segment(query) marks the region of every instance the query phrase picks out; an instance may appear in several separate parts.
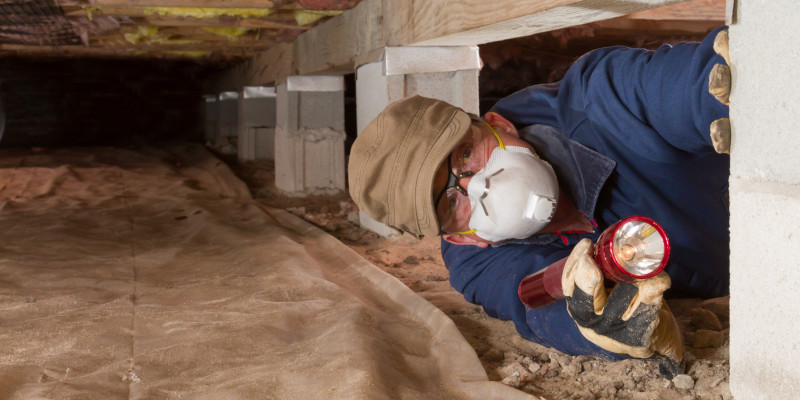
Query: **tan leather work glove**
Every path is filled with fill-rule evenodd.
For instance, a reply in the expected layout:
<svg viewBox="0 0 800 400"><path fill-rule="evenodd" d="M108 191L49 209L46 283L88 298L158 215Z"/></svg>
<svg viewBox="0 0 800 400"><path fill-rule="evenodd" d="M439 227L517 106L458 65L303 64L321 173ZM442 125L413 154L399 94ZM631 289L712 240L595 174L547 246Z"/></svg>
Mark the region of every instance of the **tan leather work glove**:
<svg viewBox="0 0 800 400"><path fill-rule="evenodd" d="M727 65L719 64L715 65L709 75L709 91L717 100L726 105L730 104L729 98L731 90L731 71L730 66L728 30L726 29L719 32L715 38L713 46L715 52L724 58ZM713 121L710 127L710 134L713 146L716 152L722 154L730 154L731 134L730 118L722 118Z"/></svg>
<svg viewBox="0 0 800 400"><path fill-rule="evenodd" d="M594 244L588 239L583 239L575 247L566 261L562 276L562 286L570 316L575 320L582 335L591 342L608 351L638 358L654 359L658 361L661 374L670 379L683 371L683 344L681 334L673 316L663 299L663 292L672 285L669 277L664 271L654 277L630 283L619 283L607 293L602 272L594 260Z"/></svg>

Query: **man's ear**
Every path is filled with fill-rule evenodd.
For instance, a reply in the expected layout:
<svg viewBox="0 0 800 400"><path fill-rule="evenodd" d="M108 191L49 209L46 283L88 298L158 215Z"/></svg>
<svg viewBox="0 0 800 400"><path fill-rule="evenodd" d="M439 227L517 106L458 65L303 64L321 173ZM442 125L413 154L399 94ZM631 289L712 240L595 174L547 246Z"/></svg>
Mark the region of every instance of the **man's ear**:
<svg viewBox="0 0 800 400"><path fill-rule="evenodd" d="M446 234L442 236L444 240L450 243L458 245L472 245L484 248L489 246L489 244L483 241L479 240L472 235L454 234Z"/></svg>
<svg viewBox="0 0 800 400"><path fill-rule="evenodd" d="M515 126L509 121L499 114L495 112L487 112L483 119L498 131L514 136L519 138L519 134Z"/></svg>

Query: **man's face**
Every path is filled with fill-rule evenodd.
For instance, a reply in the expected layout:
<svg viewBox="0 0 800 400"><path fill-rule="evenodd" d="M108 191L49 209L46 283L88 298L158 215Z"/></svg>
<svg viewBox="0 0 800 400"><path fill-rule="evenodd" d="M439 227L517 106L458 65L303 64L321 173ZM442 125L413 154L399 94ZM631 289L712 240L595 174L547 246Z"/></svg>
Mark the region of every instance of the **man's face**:
<svg viewBox="0 0 800 400"><path fill-rule="evenodd" d="M457 176L455 184L466 190L473 174L483 169L495 148L499 147L499 143L496 137L483 122L474 121L470 127L471 131L454 149L449 156L449 165L453 174ZM467 234L458 234L470 230L469 221L472 209L469 198L455 187L449 187L439 199L436 211L444 239L452 243L461 244L471 244L484 247L491 243L479 237L473 233ZM535 151L530 144L521 139L515 127L503 117L495 113L487 113L485 117L486 122L494 128L506 146L520 146ZM449 176L448 169L448 162L444 161L434 177L433 190L434 196L439 196L447 185Z"/></svg>

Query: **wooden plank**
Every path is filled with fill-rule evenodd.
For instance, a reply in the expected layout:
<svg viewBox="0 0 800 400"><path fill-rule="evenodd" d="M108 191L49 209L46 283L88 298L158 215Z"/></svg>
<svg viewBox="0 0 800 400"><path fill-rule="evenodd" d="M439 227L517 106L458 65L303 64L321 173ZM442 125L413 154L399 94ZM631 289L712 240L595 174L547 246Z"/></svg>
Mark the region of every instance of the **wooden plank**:
<svg viewBox="0 0 800 400"><path fill-rule="evenodd" d="M254 57L264 50L232 48L220 46L214 48L200 49L183 48L176 46L144 49L135 47L88 47L80 45L72 46L39 46L2 44L0 48L0 52L56 56L90 56L103 57L108 56L123 57L151 58L155 56L170 56L196 58L212 57ZM192 56L192 52L209 52L207 56Z"/></svg>
<svg viewBox="0 0 800 400"><path fill-rule="evenodd" d="M575 1L553 0L534 2L520 2L508 0L495 0L488 2L473 0L458 2L426 2L422 0L412 0L413 8L406 13L411 19L398 26L396 20L391 23L395 26L386 37L388 45L440 46L480 44L514 38L622 16L644 10L680 2L683 0L581 0ZM508 18L495 12L484 13L486 7L483 3L502 9L512 9L523 10L524 15ZM447 23L437 24L441 20L452 21ZM528 4L525 8L519 3ZM472 16L473 11L479 16ZM512 16L521 12L515 11Z"/></svg>
<svg viewBox="0 0 800 400"><path fill-rule="evenodd" d="M687 0L494 0L411 0L403 1L381 0L363 0L358 6L302 34L295 39L292 52L280 52L281 60L263 55L251 61L252 65L247 69L237 70L246 75L235 79L228 76L226 83L260 84L280 81L290 74L352 73L357 59L371 59L386 46L456 46L480 44L535 34L567 27L611 19L650 9L681 3ZM692 14L692 29L704 29L706 23L697 18L718 18L716 9L723 0L692 0L683 6L643 15L648 18L688 18ZM287 63L286 56L292 56L292 68L268 68L273 63ZM272 71L255 76L253 71L262 70L257 66L262 64L263 71ZM238 87L232 86L224 89L230 90Z"/></svg>
<svg viewBox="0 0 800 400"><path fill-rule="evenodd" d="M214 93L229 90L237 90L245 86L252 86L276 84L288 76L296 74L293 62L294 47L292 43L278 43L249 60L226 71L214 82L208 84L207 91Z"/></svg>
<svg viewBox="0 0 800 400"><path fill-rule="evenodd" d="M69 6L63 7L66 17L91 17L98 16L129 17L141 24L156 26L182 26L235 27L282 29L309 30L313 26L299 26L294 20L294 16L290 13L280 11L265 18L245 18L234 16L199 18L187 16L166 16L158 15L144 7L131 7L113 6L98 8Z"/></svg>
<svg viewBox="0 0 800 400"><path fill-rule="evenodd" d="M291 23L278 22L269 20L249 18L245 19L223 18L209 18L205 19L172 17L148 16L142 18L143 23L153 26L186 26L209 27L230 27L253 28L284 29L305 31L313 28L310 26L302 26Z"/></svg>
<svg viewBox="0 0 800 400"><path fill-rule="evenodd" d="M174 7L197 8L274 8L274 3L270 0L93 0L91 5L97 7L120 6L129 6L133 4L140 7ZM62 1L58 4L65 6L83 5L82 2L71 0Z"/></svg>
<svg viewBox="0 0 800 400"><path fill-rule="evenodd" d="M363 54L368 53L374 49L383 47L382 22L382 5L380 1L362 1L359 5L341 15L324 22L317 27L298 36L294 42L297 72L302 75L307 74L329 72L338 70L352 72L354 68L354 60Z"/></svg>
<svg viewBox="0 0 800 400"><path fill-rule="evenodd" d="M725 21L726 0L690 0L685 2L634 13L624 17L630 19L659 20L694 21Z"/></svg>

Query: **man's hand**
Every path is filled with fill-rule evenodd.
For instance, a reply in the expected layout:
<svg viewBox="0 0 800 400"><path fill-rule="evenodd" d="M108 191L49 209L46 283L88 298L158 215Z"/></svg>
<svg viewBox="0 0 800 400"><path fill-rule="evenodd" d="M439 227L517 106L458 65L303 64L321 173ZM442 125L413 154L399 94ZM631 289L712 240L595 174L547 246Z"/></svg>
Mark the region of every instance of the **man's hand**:
<svg viewBox="0 0 800 400"><path fill-rule="evenodd" d="M728 30L726 29L719 32L715 38L713 47L715 52L724 58L727 65L719 64L715 65L709 75L709 91L717 100L726 105L730 104L729 99L731 88L731 76L728 40ZM731 133L730 120L727 118L722 118L712 122L710 129L710 134L713 146L716 152L722 154L730 154Z"/></svg>
<svg viewBox="0 0 800 400"><path fill-rule="evenodd" d="M608 294L605 288L603 274L593 259L594 245L589 239L584 239L575 246L566 262L562 276L562 288L566 299L568 311L577 324L581 332L586 339L602 348L614 353L625 354L638 358L655 358L659 363L661 373L671 379L675 375L683 372L683 345L680 332L673 316L663 299L663 292L671 286L671 280L665 272L651 278L637 281L631 284L618 283Z"/></svg>

